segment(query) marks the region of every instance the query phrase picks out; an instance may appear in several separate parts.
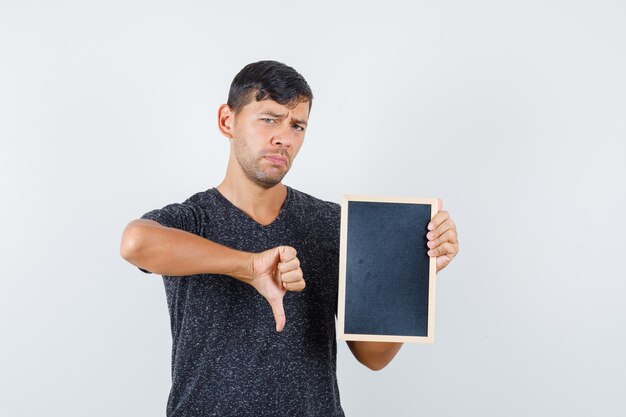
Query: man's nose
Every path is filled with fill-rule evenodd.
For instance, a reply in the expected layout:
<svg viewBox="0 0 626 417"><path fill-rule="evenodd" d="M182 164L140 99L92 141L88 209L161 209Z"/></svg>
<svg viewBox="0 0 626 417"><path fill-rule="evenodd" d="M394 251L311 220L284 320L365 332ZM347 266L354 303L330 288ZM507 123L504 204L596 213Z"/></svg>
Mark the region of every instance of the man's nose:
<svg viewBox="0 0 626 417"><path fill-rule="evenodd" d="M291 145L293 132L289 123L282 123L277 130L276 130L272 140L272 143L277 146L283 146L288 147Z"/></svg>

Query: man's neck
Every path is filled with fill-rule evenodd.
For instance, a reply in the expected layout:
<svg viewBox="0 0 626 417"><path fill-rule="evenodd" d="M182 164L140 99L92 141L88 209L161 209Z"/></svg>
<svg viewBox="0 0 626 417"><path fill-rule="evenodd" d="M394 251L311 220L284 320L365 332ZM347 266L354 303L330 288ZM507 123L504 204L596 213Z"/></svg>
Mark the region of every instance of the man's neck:
<svg viewBox="0 0 626 417"><path fill-rule="evenodd" d="M264 188L250 181L229 181L228 176L216 188L224 197L258 223L263 225L267 225L273 222L279 214L287 195L287 190L286 186L280 183L270 188Z"/></svg>

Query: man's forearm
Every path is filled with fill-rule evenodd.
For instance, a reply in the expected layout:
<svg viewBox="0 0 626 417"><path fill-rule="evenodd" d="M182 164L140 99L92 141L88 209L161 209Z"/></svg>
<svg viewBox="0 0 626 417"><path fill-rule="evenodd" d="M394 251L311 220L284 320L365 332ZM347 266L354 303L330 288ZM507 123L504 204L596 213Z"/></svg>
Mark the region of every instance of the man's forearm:
<svg viewBox="0 0 626 417"><path fill-rule="evenodd" d="M133 220L126 228L123 235L120 251L122 257L136 266L154 273L162 275L181 276L210 273L229 275L244 281L251 278L251 254L223 246L199 236L177 229L165 227L154 221L148 220Z"/></svg>
<svg viewBox="0 0 626 417"><path fill-rule="evenodd" d="M349 341L347 343L351 351L357 360L364 365L373 370L381 370L394 358L404 343L382 342Z"/></svg>

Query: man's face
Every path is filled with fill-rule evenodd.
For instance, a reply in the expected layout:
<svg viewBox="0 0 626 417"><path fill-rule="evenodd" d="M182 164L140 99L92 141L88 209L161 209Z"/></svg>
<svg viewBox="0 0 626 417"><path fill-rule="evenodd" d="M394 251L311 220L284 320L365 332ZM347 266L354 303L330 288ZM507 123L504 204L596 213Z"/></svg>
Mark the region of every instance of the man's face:
<svg viewBox="0 0 626 417"><path fill-rule="evenodd" d="M240 112L234 117L233 135L232 140L235 157L247 177L257 184L265 188L271 188L279 183L289 170L303 142L308 119L309 102L301 102L294 108L289 108L271 100L253 101L242 108Z"/></svg>

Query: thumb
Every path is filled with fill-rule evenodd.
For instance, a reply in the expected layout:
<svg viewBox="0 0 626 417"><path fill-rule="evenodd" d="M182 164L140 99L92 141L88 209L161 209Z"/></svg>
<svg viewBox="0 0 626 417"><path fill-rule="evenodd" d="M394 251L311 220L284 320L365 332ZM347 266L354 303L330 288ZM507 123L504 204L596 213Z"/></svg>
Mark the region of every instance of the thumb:
<svg viewBox="0 0 626 417"><path fill-rule="evenodd" d="M443 207L443 203L441 199L441 198L436 199L438 200L438 211L441 211Z"/></svg>
<svg viewBox="0 0 626 417"><path fill-rule="evenodd" d="M286 321L283 305L282 297L274 300L269 301L270 306L275 319L276 327L276 331L278 332L282 331L285 325Z"/></svg>

